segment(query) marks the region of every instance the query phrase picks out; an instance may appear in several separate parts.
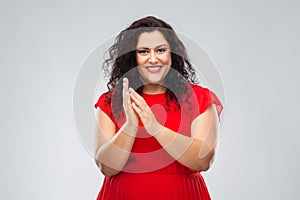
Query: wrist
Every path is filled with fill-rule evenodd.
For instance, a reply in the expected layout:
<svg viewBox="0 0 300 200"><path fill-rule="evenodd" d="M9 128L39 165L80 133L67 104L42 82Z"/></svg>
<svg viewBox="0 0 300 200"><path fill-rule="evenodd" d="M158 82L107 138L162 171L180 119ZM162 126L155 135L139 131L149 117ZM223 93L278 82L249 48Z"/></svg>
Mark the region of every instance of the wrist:
<svg viewBox="0 0 300 200"><path fill-rule="evenodd" d="M135 125L127 122L121 127L123 128L121 128L123 132L127 135L132 136L130 137L135 137L137 132L138 127Z"/></svg>
<svg viewBox="0 0 300 200"><path fill-rule="evenodd" d="M155 137L156 136L160 133L161 133L164 127L165 126L160 125L162 124L156 123L158 124L151 125L153 126L145 127L147 130L147 131L150 135Z"/></svg>

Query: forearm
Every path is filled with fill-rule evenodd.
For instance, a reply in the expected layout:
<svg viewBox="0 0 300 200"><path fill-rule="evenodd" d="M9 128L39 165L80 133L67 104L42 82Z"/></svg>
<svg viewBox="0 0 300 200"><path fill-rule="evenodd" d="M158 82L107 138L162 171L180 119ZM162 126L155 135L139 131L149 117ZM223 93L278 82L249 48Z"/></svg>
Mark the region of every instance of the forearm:
<svg viewBox="0 0 300 200"><path fill-rule="evenodd" d="M119 130L111 139L107 141L100 147L96 153L96 162L97 164L100 168L102 173L107 176L111 176L116 174L120 172L124 167L130 155L135 138L136 133L138 128L124 124Z"/></svg>
<svg viewBox="0 0 300 200"><path fill-rule="evenodd" d="M183 135L165 127L162 127L159 133L154 136L164 149L176 160L187 167L193 169L197 171L206 171L209 167L213 157L214 153L214 147L207 144L203 141L190 137Z"/></svg>
<svg viewBox="0 0 300 200"><path fill-rule="evenodd" d="M199 171L204 171L208 169L214 154L214 148L216 136L218 132L217 115L212 105L208 108L200 115L195 118L191 124L191 135L192 137L188 137L181 134L173 131L163 126L157 121L156 117L152 111L143 98L137 93L134 90L130 89L130 95L133 102L132 106L135 111L139 116L144 125L144 127L148 133L156 138L156 139L167 152L175 159L184 165L192 169Z"/></svg>

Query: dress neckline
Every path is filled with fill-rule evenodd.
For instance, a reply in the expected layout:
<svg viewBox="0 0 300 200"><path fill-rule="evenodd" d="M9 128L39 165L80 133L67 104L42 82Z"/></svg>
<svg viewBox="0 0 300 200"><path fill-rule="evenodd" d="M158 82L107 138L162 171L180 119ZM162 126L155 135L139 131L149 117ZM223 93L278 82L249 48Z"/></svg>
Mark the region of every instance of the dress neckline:
<svg viewBox="0 0 300 200"><path fill-rule="evenodd" d="M142 96L147 97L161 96L165 95L165 92L161 93L143 93Z"/></svg>

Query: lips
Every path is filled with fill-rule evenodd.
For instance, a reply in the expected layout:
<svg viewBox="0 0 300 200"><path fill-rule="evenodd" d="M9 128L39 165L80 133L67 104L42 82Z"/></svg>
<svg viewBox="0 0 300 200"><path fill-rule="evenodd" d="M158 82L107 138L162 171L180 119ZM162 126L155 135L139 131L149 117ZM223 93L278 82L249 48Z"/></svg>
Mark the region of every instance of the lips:
<svg viewBox="0 0 300 200"><path fill-rule="evenodd" d="M155 73L159 72L162 66L150 66L146 67L147 71L152 72L150 73Z"/></svg>

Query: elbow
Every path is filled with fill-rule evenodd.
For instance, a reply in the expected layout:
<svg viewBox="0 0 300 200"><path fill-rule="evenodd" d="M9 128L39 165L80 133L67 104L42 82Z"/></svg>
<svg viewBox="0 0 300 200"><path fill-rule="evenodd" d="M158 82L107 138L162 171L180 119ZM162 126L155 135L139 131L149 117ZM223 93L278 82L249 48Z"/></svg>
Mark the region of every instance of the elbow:
<svg viewBox="0 0 300 200"><path fill-rule="evenodd" d="M98 161L96 161L96 164L103 175L108 177L112 176L117 175L120 171L109 167Z"/></svg>
<svg viewBox="0 0 300 200"><path fill-rule="evenodd" d="M198 168L197 172L198 171L206 171L211 167L211 163L213 162L210 161L204 161L206 162L202 162Z"/></svg>
<svg viewBox="0 0 300 200"><path fill-rule="evenodd" d="M204 161L199 161L201 162L197 161L199 162L191 168L194 170L200 172L207 171L210 167L211 166L210 162Z"/></svg>
<svg viewBox="0 0 300 200"><path fill-rule="evenodd" d="M109 177L117 175L120 171L112 169L106 169L106 167L101 167L100 170L103 175L107 177Z"/></svg>
<svg viewBox="0 0 300 200"><path fill-rule="evenodd" d="M205 156L205 157L198 160L199 162L198 161L197 171L207 171L212 165L214 158L214 150L212 150L209 154Z"/></svg>

